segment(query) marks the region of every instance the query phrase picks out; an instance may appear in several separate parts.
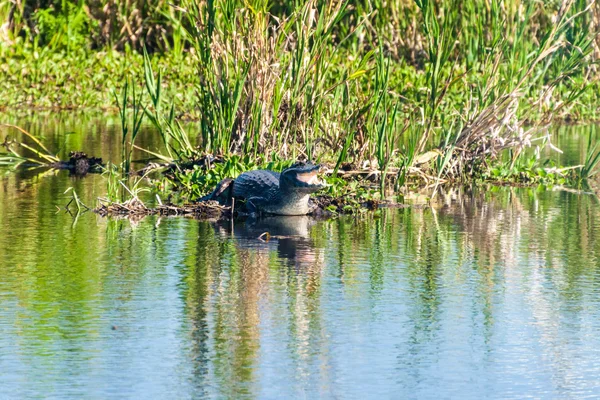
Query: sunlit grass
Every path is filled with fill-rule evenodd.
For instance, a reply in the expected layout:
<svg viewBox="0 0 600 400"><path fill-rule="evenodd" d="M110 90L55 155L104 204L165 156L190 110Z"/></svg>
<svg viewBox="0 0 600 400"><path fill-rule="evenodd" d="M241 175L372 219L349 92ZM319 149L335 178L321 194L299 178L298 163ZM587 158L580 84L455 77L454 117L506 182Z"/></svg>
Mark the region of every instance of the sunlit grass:
<svg viewBox="0 0 600 400"><path fill-rule="evenodd" d="M9 104L110 105L110 92L120 93L112 107L120 110L123 154L122 167L125 174L131 171L131 155L142 118L152 123L162 137L163 149L143 149L164 163L175 164L174 183L195 193L214 180L204 178L216 164L202 162L215 156L225 164L214 176L225 177L241 169L230 167L240 162L245 168L298 159L324 163L332 168L333 179L342 170L367 170L375 174L381 197L392 188L398 193L412 184L431 185L490 177L508 151L513 158L508 166L511 171L526 148L543 143L544 129L557 118L582 114L593 107L593 22L598 17L596 8L581 0L553 3L492 0L486 3L460 0L379 2L317 1L283 2L223 0L200 2L185 0L176 5L154 0L144 8L135 1L107 16L92 7L89 14L82 15L82 2L62 10L63 14L41 9L37 17L27 21L25 13L16 13L10 45L0 45L0 55L9 90L1 95ZM590 144L590 155L580 174L590 177L599 163L597 148ZM183 128L182 120L191 115L200 120L197 143ZM126 25L136 30L134 34L116 30ZM23 154L15 153L0 161L10 162ZM159 20L165 27L160 34L153 30ZM61 23L63 17L72 16L70 27ZM97 27L111 28L99 35ZM130 19L135 10L141 18Z"/></svg>

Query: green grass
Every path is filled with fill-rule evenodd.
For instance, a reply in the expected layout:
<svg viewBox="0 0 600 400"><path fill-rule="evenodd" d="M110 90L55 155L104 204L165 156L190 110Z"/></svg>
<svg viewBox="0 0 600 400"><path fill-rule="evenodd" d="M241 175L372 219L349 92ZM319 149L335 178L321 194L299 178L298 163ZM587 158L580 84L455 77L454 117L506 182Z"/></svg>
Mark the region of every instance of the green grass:
<svg viewBox="0 0 600 400"><path fill-rule="evenodd" d="M32 45L21 48L0 46L0 78L3 83L3 88L0 92L0 109L32 108L45 109L104 109L117 111L112 91L122 91L126 81L132 77L143 77L143 56L135 52L119 52L111 49L91 50L80 49L69 52L63 50L53 51L47 48L35 49ZM192 87L197 81L192 65L192 60L188 57L180 58L169 53L152 58L152 62L164 71L164 90L177 104L178 116L193 118L195 110L193 101L194 93Z"/></svg>
<svg viewBox="0 0 600 400"><path fill-rule="evenodd" d="M8 134L2 136L3 141L0 145L4 151L0 153L0 165L18 165L24 162L40 166L47 166L61 161L56 155L52 154L42 142L32 134L17 126L9 124L0 124L0 129L8 131L13 130L20 133L23 137L23 139L27 138L29 144L23 140L19 141L15 139Z"/></svg>
<svg viewBox="0 0 600 400"><path fill-rule="evenodd" d="M0 101L8 106L115 107L111 93L121 93L117 100L122 122L123 170L128 173L137 124L146 117L160 133L165 150L145 149L161 159L196 167L179 169L172 175L175 184L195 194L214 181L197 163L208 153L226 159L221 171L213 171L216 178L236 173L238 161L247 168L263 165L273 160L303 159L331 164L335 175L343 168L378 170L380 195L392 188L399 192L418 176L425 181L466 181L487 176L509 177L525 151L552 121L564 118L595 118L598 88L594 66L592 21L598 18L597 11L582 0L551 2L428 0L385 2L379 1L287 2L216 0L201 2L182 0L176 7L163 2L131 3L119 12L125 22L135 8L142 17L137 23L151 54L142 49L140 37L102 31L101 27L119 28L93 8L84 17L81 4L57 6L51 10L20 10L13 24L12 44L0 46L1 73L9 88L0 95ZM180 122L190 116L200 120L199 142L194 144ZM580 173L590 176L597 165L597 149L590 145L590 158ZM160 37L151 28L160 20L165 27ZM546 171L538 163L526 171ZM504 164L508 151L513 158ZM420 161L433 153L429 162Z"/></svg>

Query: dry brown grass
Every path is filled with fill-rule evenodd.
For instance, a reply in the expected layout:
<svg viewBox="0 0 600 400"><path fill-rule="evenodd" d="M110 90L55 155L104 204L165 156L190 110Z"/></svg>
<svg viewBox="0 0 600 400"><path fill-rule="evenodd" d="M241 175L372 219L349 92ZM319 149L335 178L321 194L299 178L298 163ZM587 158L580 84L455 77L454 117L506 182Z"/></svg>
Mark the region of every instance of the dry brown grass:
<svg viewBox="0 0 600 400"><path fill-rule="evenodd" d="M201 219L214 219L229 218L231 215L231 207L224 206L212 201L208 201L180 206L170 205L159 205L156 207L147 207L139 198L135 197L122 203L102 200L100 205L93 211L102 216L117 217L141 217L150 215L169 216L184 216Z"/></svg>

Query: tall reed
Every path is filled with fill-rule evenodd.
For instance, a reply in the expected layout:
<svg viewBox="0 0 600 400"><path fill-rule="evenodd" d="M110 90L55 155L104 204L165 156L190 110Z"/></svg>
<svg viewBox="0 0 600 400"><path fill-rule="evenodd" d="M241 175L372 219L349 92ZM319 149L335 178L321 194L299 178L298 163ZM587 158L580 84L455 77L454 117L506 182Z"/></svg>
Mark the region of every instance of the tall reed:
<svg viewBox="0 0 600 400"><path fill-rule="evenodd" d="M121 139L122 159L122 167L125 174L129 174L131 167L131 159L137 135L139 134L144 115L145 109L141 103L141 93L137 92L134 83L130 85L126 81L121 96L114 92L115 100L118 106L121 125L122 141ZM127 108L131 102L131 111Z"/></svg>
<svg viewBox="0 0 600 400"><path fill-rule="evenodd" d="M492 0L486 5L474 2L416 0L413 6L404 2L398 4L302 1L272 11L266 1L215 0L206 2L182 1L182 33L193 55L198 78L196 106L201 116L198 144L192 144L175 116L175 101L162 99L162 73L153 71L147 54L144 62L146 89L151 102L144 115L161 131L168 159L196 159L204 152L225 155L241 154L250 163L275 157L334 161L336 173L344 164L380 170L382 192L389 167L397 167L397 189L406 182L407 176L425 168L415 164L429 162L427 178L456 179L479 173L506 149L518 156L553 118L552 110L566 109L585 91L585 85L576 84L572 77L580 76L587 70L594 37L586 30L589 7L580 1L570 0L557 6L533 2L521 3ZM401 32L389 33L400 27L410 29L414 34L410 42L419 49L409 61L405 53L390 50ZM389 27L378 13L389 8L393 11Z"/></svg>

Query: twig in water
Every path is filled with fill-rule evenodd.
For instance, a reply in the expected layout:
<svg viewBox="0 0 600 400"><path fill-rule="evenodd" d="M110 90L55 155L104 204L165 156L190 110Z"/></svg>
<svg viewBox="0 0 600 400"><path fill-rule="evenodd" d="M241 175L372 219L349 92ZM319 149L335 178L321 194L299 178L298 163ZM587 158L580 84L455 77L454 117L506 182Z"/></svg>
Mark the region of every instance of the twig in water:
<svg viewBox="0 0 600 400"><path fill-rule="evenodd" d="M268 242L270 240L271 236L269 232L264 232L257 238L260 240L264 242ZM266 240L264 239L262 238L266 238Z"/></svg>

